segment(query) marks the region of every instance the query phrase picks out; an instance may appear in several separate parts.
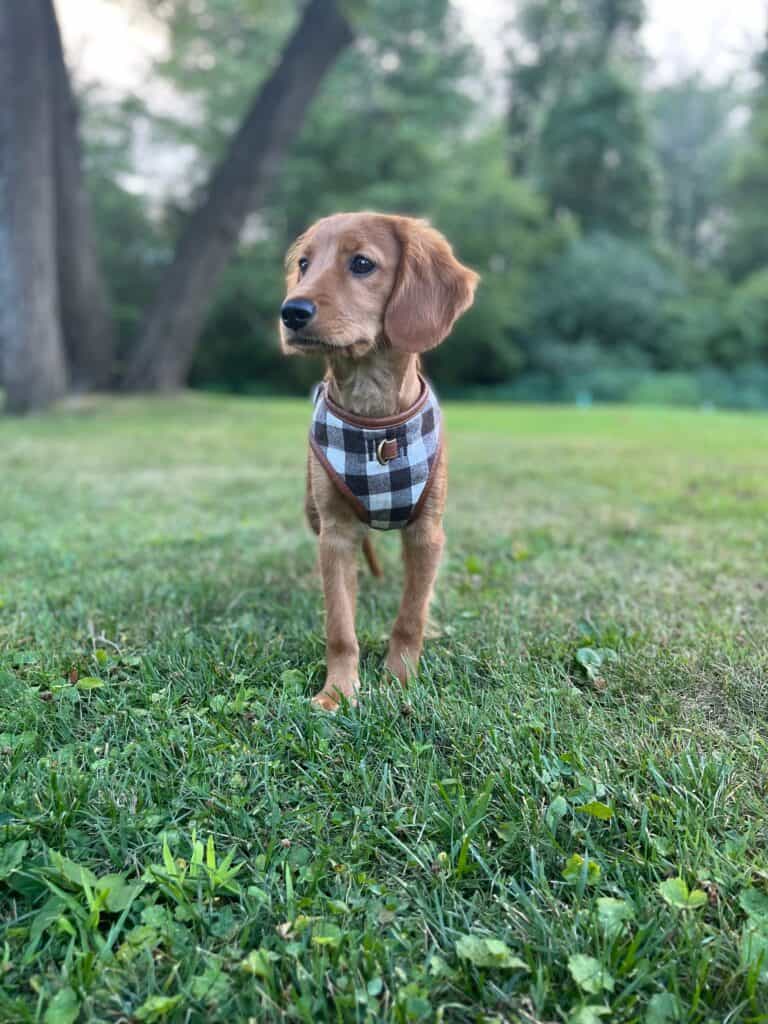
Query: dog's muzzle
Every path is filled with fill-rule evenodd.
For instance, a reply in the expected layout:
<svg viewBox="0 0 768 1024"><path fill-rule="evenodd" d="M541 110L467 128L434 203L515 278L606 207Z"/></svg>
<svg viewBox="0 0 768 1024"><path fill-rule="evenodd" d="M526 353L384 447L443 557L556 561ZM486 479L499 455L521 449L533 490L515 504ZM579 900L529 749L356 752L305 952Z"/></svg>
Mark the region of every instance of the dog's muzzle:
<svg viewBox="0 0 768 1024"><path fill-rule="evenodd" d="M281 308L281 318L283 323L288 329L296 331L300 330L307 326L316 313L317 309L316 305L312 301L305 299L298 298L288 300L284 302Z"/></svg>

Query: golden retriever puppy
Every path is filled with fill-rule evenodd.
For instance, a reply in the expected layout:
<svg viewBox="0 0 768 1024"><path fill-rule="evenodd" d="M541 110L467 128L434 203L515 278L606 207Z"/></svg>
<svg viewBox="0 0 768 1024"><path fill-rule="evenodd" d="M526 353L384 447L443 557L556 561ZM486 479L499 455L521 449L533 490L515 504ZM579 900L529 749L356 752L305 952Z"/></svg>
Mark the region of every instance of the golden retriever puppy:
<svg viewBox="0 0 768 1024"><path fill-rule="evenodd" d="M447 240L423 220L365 212L339 214L320 220L298 238L287 255L287 294L281 309L281 342L284 353L321 355L326 363L325 379L315 392L308 459L306 511L310 524L319 537L319 557L326 605L327 679L314 703L327 710L335 710L343 697L354 703L357 695L359 650L355 630L357 554L362 546L372 572L380 573L367 533L369 529L400 529L405 567L405 585L399 612L391 634L386 668L404 684L418 666L431 597L444 544L443 519L447 485L447 468L442 420L437 399L421 372L419 355L441 343L473 301L478 276L456 259Z"/></svg>

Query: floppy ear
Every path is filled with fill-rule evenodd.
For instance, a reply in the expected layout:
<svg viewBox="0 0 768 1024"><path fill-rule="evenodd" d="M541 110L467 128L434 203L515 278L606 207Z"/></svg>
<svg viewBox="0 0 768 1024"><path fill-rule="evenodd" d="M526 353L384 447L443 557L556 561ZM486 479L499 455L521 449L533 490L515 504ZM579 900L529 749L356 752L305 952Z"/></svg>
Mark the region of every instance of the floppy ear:
<svg viewBox="0 0 768 1024"><path fill-rule="evenodd" d="M437 346L450 332L457 318L471 306L479 276L456 259L448 241L425 221L400 217L391 219L401 248L399 268L384 317L384 330L393 347L406 352L419 353Z"/></svg>

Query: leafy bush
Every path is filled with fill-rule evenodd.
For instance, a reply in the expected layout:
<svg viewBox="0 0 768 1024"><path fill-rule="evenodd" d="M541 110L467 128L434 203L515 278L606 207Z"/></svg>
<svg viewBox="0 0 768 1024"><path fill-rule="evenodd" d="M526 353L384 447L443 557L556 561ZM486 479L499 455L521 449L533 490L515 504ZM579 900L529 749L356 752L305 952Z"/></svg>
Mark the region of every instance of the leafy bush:
<svg viewBox="0 0 768 1024"><path fill-rule="evenodd" d="M627 393L626 398L631 402L639 404L662 405L693 406L701 404L701 390L697 378L690 373L674 372L670 373L647 374Z"/></svg>
<svg viewBox="0 0 768 1024"><path fill-rule="evenodd" d="M223 276L192 370L191 383L195 386L239 393L307 392L311 382L323 374L320 361L301 358L286 359L280 352L278 340L278 314L284 291L281 247L273 241L265 241L242 250Z"/></svg>
<svg viewBox="0 0 768 1024"><path fill-rule="evenodd" d="M697 372L702 402L715 407L749 409L768 409L768 366L756 363L739 366L729 372L718 368L704 367Z"/></svg>
<svg viewBox="0 0 768 1024"><path fill-rule="evenodd" d="M510 177L503 155L502 140L494 133L467 142L445 173L445 179L431 200L429 212L436 226L454 243L458 256L482 275L474 306L457 324L449 343L428 357L428 370L442 386L465 387L473 383L488 385L501 383L518 373L525 362L524 339L530 328L531 298L534 284L555 254L561 252L573 227L568 221L553 225L543 200L527 185Z"/></svg>
<svg viewBox="0 0 768 1024"><path fill-rule="evenodd" d="M722 284L703 294L688 293L669 303L666 310L668 321L664 336L666 351L664 365L689 370L711 363L727 366L743 361L740 342L728 309L728 289Z"/></svg>
<svg viewBox="0 0 768 1024"><path fill-rule="evenodd" d="M768 367L760 363L741 366L729 372L713 365L691 371L660 372L646 369L598 366L591 370L566 376L542 372L525 372L507 383L493 388L470 388L458 392L444 391L445 396L487 400L535 402L566 402L587 405L597 402L631 402L636 404L761 410L768 409Z"/></svg>
<svg viewBox="0 0 768 1024"><path fill-rule="evenodd" d="M730 302L729 311L735 330L740 342L739 351L741 358L738 362L744 362L750 359L768 359L768 266L747 278L740 286L735 289Z"/></svg>
<svg viewBox="0 0 768 1024"><path fill-rule="evenodd" d="M646 246L604 234L597 234L574 241L541 278L535 302L535 339L531 347L531 364L539 366L538 349L542 338L555 338L567 345L578 345L588 339L606 352L620 353L634 366L652 359L663 365L669 361L667 304L685 294L682 283Z"/></svg>

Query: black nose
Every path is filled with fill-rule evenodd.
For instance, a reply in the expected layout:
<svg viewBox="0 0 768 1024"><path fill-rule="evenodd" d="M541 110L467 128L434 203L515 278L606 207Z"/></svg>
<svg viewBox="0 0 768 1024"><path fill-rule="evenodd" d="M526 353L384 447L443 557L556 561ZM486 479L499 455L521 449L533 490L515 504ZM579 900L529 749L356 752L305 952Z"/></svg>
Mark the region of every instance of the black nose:
<svg viewBox="0 0 768 1024"><path fill-rule="evenodd" d="M286 327L293 330L298 330L306 326L316 313L316 307L314 303L305 299L298 298L286 301L282 306L281 311L281 318Z"/></svg>

